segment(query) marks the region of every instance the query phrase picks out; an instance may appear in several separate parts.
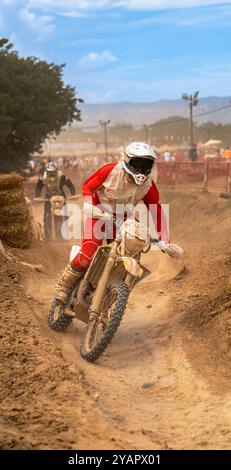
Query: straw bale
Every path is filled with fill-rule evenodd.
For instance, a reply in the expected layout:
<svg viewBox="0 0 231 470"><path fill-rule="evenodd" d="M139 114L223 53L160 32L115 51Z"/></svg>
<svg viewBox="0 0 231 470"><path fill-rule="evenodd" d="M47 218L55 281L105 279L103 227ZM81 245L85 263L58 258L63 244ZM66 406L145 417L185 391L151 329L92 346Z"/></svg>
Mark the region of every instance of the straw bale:
<svg viewBox="0 0 231 470"><path fill-rule="evenodd" d="M29 220L28 219L27 223L14 223L6 225L0 225L0 238L5 241L8 245L12 247L23 248L27 248L31 246L32 240L32 233L31 224Z"/></svg>
<svg viewBox="0 0 231 470"><path fill-rule="evenodd" d="M30 246L32 241L32 229L31 218L28 211L24 191L24 179L19 175L13 173L8 175L0 175L0 239L10 246L20 248L26 248Z"/></svg>
<svg viewBox="0 0 231 470"><path fill-rule="evenodd" d="M3 190L15 189L18 188L22 189L24 186L24 181L23 177L15 173L11 173L9 174L0 174L0 191Z"/></svg>
<svg viewBox="0 0 231 470"><path fill-rule="evenodd" d="M25 203L25 199L24 190L22 189L18 189L14 190L4 190L0 191L0 207L2 207L12 205Z"/></svg>
<svg viewBox="0 0 231 470"><path fill-rule="evenodd" d="M1 207L0 208L0 223L4 225L7 224L15 222L19 223L26 222L27 222L28 218L28 214L25 202L23 203Z"/></svg>

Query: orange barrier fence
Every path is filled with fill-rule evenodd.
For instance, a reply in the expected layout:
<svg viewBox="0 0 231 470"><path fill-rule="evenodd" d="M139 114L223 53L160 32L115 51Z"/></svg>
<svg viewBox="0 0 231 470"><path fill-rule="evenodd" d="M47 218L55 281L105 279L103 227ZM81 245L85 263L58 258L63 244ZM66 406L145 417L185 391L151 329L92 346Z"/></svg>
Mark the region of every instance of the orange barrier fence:
<svg viewBox="0 0 231 470"><path fill-rule="evenodd" d="M231 193L231 162L161 162L157 162L157 185L167 185L165 186L188 188L203 190L208 190ZM69 176L75 185L77 193L81 193L82 184L95 169L89 169L85 172L81 170L81 174L77 169L66 169L62 171L65 175ZM38 177L34 177L27 180L26 185L26 192L29 198L33 198L35 194L35 186Z"/></svg>
<svg viewBox="0 0 231 470"><path fill-rule="evenodd" d="M158 176L157 183L161 185L169 185L173 187L194 188L204 190L211 190L225 192L231 192L231 162L177 162L158 162Z"/></svg>

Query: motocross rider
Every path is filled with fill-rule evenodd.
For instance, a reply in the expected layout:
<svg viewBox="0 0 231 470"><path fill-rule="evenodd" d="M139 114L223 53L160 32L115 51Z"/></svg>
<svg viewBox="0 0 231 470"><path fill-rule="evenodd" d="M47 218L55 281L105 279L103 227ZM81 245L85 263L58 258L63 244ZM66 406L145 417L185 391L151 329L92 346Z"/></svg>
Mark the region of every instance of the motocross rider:
<svg viewBox="0 0 231 470"><path fill-rule="evenodd" d="M71 195L75 195L76 193L75 187L71 180L66 176L62 174L62 171L58 170L58 166L52 161L46 164L44 173L40 176L36 185L35 192L35 200L40 197L43 188L45 188L45 198L48 199L55 195L62 195L63 197L67 197L64 191L64 185L70 190ZM44 230L45 238L48 239L48 227L50 218L50 214L51 206L50 201L45 201L44 210Z"/></svg>
<svg viewBox="0 0 231 470"><path fill-rule="evenodd" d="M92 210L92 217L87 219L84 230L84 236L80 250L73 260L66 266L62 275L61 279L56 286L55 295L55 299L65 306L68 302L72 291L88 268L98 247L102 244L102 238L98 239L94 234L94 226L98 221L98 219L109 220L106 218L112 216L98 209L105 203L111 205L115 214L114 207L118 204L136 203L143 201L147 207L154 205L157 209L157 213L155 223L159 239L157 241L161 250L174 257L172 246L161 240L161 218L163 222L161 205L159 203L159 194L155 184L152 178L152 171L157 157L150 145L142 142L134 142L127 146L123 156L119 162L112 162L102 167L86 180L83 186L83 195L85 200L91 198ZM156 216L151 213L153 218Z"/></svg>

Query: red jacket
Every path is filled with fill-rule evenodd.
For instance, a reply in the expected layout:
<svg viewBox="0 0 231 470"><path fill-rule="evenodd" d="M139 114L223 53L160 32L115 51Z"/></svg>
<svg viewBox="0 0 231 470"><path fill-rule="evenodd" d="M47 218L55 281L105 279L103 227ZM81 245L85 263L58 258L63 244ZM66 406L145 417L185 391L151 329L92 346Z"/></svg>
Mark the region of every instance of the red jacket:
<svg viewBox="0 0 231 470"><path fill-rule="evenodd" d="M143 201L148 209L151 213L156 226L156 228L161 240L161 231L164 236L162 236L166 242L167 231L167 227L166 220L160 205L159 200L159 193L157 188L154 182L152 180L152 184L147 194L144 196ZM113 169L118 163L113 162L104 166L91 175L85 182L82 189L83 191L83 196L92 196L92 203L95 205L101 204L100 203L98 192L102 186L103 183L107 178ZM157 210L153 211L151 205L157 205ZM155 219L157 214L157 220Z"/></svg>

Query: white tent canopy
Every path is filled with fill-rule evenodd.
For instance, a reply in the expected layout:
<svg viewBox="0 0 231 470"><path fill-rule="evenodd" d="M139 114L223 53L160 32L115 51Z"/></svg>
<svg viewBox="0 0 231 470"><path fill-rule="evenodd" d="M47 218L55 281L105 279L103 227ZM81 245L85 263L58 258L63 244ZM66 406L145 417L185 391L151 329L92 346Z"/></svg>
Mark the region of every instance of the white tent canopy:
<svg viewBox="0 0 231 470"><path fill-rule="evenodd" d="M209 141L204 144L201 145L202 148L204 148L219 147L221 144L222 146L222 141L218 140L216 140L210 139Z"/></svg>

